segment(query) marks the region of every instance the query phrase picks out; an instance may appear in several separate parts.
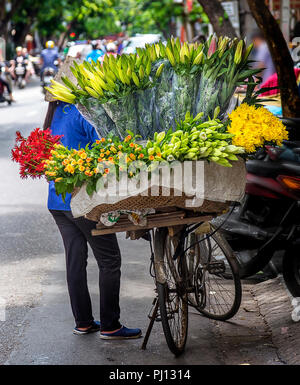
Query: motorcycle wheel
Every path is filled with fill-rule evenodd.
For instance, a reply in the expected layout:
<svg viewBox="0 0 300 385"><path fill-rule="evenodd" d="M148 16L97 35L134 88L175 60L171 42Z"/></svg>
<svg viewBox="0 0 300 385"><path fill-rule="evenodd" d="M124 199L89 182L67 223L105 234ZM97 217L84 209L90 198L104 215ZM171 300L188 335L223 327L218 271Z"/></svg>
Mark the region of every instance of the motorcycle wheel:
<svg viewBox="0 0 300 385"><path fill-rule="evenodd" d="M282 272L285 283L288 289L293 297L300 297L300 252L299 248L294 247L286 252L283 258L283 262L282 266L283 272Z"/></svg>

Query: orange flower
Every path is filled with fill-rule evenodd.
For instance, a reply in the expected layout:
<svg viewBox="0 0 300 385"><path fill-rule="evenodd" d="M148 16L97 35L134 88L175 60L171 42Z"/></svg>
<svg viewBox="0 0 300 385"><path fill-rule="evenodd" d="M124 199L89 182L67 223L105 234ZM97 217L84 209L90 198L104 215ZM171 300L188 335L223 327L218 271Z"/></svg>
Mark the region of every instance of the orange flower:
<svg viewBox="0 0 300 385"><path fill-rule="evenodd" d="M99 157L98 160L98 162L101 162L103 159Z"/></svg>
<svg viewBox="0 0 300 385"><path fill-rule="evenodd" d="M104 143L105 142L105 138L101 138L101 142Z"/></svg>
<svg viewBox="0 0 300 385"><path fill-rule="evenodd" d="M110 149L112 152L116 152L117 151L115 147L113 146L111 146Z"/></svg>
<svg viewBox="0 0 300 385"><path fill-rule="evenodd" d="M136 156L132 153L129 155L132 160L135 160L136 158Z"/></svg>
<svg viewBox="0 0 300 385"><path fill-rule="evenodd" d="M106 150L102 148L103 149L100 149L101 154L102 153Z"/></svg>
<svg viewBox="0 0 300 385"><path fill-rule="evenodd" d="M81 159L86 159L87 158L87 154L84 152L80 154Z"/></svg>
<svg viewBox="0 0 300 385"><path fill-rule="evenodd" d="M130 143L130 145L128 145L132 148L136 146L135 145L134 143Z"/></svg>
<svg viewBox="0 0 300 385"><path fill-rule="evenodd" d="M96 168L94 168L94 173L97 174L99 173L99 170Z"/></svg>
<svg viewBox="0 0 300 385"><path fill-rule="evenodd" d="M107 174L109 173L109 169L107 167L105 170L104 168L104 173Z"/></svg>
<svg viewBox="0 0 300 385"><path fill-rule="evenodd" d="M154 156L152 155L150 155L149 158L150 161L154 160Z"/></svg>
<svg viewBox="0 0 300 385"><path fill-rule="evenodd" d="M106 155L110 155L110 151L108 149L105 153Z"/></svg>
<svg viewBox="0 0 300 385"><path fill-rule="evenodd" d="M85 167L84 166L80 166L79 169L82 173L85 169Z"/></svg>
<svg viewBox="0 0 300 385"><path fill-rule="evenodd" d="M129 136L125 137L124 141L127 142L131 139L131 135L127 135Z"/></svg>
<svg viewBox="0 0 300 385"><path fill-rule="evenodd" d="M157 157L161 157L161 153L157 153L156 155Z"/></svg>
<svg viewBox="0 0 300 385"><path fill-rule="evenodd" d="M92 160L92 158L87 158L86 161L88 163L90 163Z"/></svg>
<svg viewBox="0 0 300 385"><path fill-rule="evenodd" d="M121 150L123 147L124 146L120 145L117 147Z"/></svg>
<svg viewBox="0 0 300 385"><path fill-rule="evenodd" d="M96 144L100 144L102 142L100 140L96 140Z"/></svg>
<svg viewBox="0 0 300 385"><path fill-rule="evenodd" d="M144 154L142 152L140 155L139 153L139 158L144 158Z"/></svg>
<svg viewBox="0 0 300 385"><path fill-rule="evenodd" d="M82 165L84 163L83 159L80 159L76 162L80 165Z"/></svg>
<svg viewBox="0 0 300 385"><path fill-rule="evenodd" d="M104 158L105 156L102 152L100 155L101 158Z"/></svg>
<svg viewBox="0 0 300 385"><path fill-rule="evenodd" d="M69 172L69 173L73 174L75 171L74 167L71 165L67 165L65 169L65 172Z"/></svg>
<svg viewBox="0 0 300 385"><path fill-rule="evenodd" d="M112 156L108 158L108 161L113 163L114 162L114 158Z"/></svg>

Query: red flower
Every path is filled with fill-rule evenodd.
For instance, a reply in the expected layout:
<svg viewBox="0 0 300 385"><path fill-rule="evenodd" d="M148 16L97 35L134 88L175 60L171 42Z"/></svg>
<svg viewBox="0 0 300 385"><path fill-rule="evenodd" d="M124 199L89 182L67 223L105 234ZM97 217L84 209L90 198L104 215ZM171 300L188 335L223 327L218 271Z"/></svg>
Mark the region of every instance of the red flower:
<svg viewBox="0 0 300 385"><path fill-rule="evenodd" d="M12 160L20 164L20 174L21 178L26 178L29 176L33 178L40 178L44 173L44 162L51 157L51 150L53 150L56 143L58 143L62 136L55 136L51 135L50 129L44 130L37 128L32 131L28 138L24 138L18 130L16 133L16 142L15 146L12 150Z"/></svg>

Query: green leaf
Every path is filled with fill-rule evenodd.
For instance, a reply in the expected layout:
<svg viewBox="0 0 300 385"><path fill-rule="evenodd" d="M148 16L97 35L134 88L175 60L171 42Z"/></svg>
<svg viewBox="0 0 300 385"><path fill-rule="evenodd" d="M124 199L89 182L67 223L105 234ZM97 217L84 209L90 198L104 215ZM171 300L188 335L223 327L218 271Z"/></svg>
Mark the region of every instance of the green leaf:
<svg viewBox="0 0 300 385"><path fill-rule="evenodd" d="M96 189L93 182L91 181L89 181L86 187L86 191L89 196L91 197L96 190Z"/></svg>

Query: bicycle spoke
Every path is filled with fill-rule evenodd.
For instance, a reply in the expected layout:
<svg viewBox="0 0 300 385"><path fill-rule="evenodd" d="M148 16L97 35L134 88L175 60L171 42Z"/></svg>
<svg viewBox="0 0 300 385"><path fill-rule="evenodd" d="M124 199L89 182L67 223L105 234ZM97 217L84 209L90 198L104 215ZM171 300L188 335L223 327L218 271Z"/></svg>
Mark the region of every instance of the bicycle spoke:
<svg viewBox="0 0 300 385"><path fill-rule="evenodd" d="M199 241L208 235L200 235L195 234L187 236L185 248L188 248L190 244L196 244L186 252L187 265L189 270L188 277L195 277L196 271L198 271L195 283L196 287L195 295L189 293L189 301L200 311L214 318L214 316L223 316L230 312L235 305L236 297L236 291L235 280L229 263L226 256L215 239L210 237L200 242Z"/></svg>

